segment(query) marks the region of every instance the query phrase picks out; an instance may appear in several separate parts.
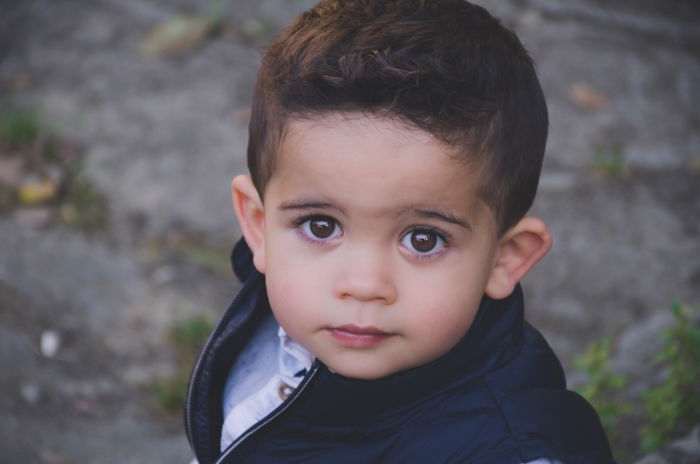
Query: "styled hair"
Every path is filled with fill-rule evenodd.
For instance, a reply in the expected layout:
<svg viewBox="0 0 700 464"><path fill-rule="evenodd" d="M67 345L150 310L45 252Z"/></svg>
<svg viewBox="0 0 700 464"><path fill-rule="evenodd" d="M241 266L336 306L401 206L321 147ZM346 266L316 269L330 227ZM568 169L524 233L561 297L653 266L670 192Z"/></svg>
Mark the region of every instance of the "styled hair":
<svg viewBox="0 0 700 464"><path fill-rule="evenodd" d="M480 170L479 196L494 210L501 234L523 217L532 204L537 188L547 136L548 118L545 100L531 59L516 35L482 8L461 0L323 0L299 16L265 51L255 87L249 131L248 164L254 184L262 197L275 168L275 155L284 136L288 120L296 118L314 118L330 112L358 112L396 120L426 132L455 148L459 158Z"/></svg>

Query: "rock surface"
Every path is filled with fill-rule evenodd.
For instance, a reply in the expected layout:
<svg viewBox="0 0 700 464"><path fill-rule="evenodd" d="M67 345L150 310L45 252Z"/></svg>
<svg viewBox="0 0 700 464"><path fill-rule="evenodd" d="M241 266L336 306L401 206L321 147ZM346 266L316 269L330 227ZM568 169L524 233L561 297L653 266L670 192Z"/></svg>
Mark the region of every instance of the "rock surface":
<svg viewBox="0 0 700 464"><path fill-rule="evenodd" d="M154 413L142 385L172 369L173 353L165 335L175 321L194 314L218 315L237 288L231 277L198 260L181 258L183 246L224 254L239 234L230 206L229 182L233 174L243 172L250 95L259 57L258 48L313 0L224 2L226 29L182 56L145 58L138 53L140 43L155 26L181 13L206 15L213 2L177 0L1 0L0 9L0 104L35 105L52 128L77 139L87 149L87 174L109 198L110 228L90 239L70 228L40 226L8 215L0 219L0 435L3 461L29 463L185 463L191 457L179 418L163 418ZM522 0L511 2L481 2L515 28L536 60L550 109L551 125L547 157L534 213L544 218L556 236L553 251L525 281L529 319L542 329L570 372L572 358L604 334L619 334L616 368L639 377L634 394L641 394L651 380L648 361L656 349L651 339L670 322L668 304L672 298L700 306L700 90L699 8L695 2L620 1L582 0ZM643 464L699 462L697 428L688 438L642 460ZM59 340L52 357L42 354L41 337L50 330ZM615 178L616 163L629 174ZM612 155L612 166L600 157Z"/></svg>
<svg viewBox="0 0 700 464"><path fill-rule="evenodd" d="M700 460L700 427L694 429L685 437L675 441L670 444L661 451L656 453L651 454L639 460L636 464L697 464Z"/></svg>

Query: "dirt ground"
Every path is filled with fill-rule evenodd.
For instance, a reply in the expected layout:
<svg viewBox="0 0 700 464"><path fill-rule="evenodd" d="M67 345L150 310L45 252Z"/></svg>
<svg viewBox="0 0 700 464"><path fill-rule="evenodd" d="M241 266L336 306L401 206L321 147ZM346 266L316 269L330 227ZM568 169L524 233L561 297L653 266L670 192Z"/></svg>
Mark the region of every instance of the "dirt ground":
<svg viewBox="0 0 700 464"><path fill-rule="evenodd" d="M107 227L89 235L61 224L47 225L21 207L0 217L0 463L186 463L191 456L179 416L162 414L144 386L155 378L172 374L176 357L167 333L175 323L197 314L215 319L238 286L225 267L226 255L239 234L230 205L229 184L232 175L243 172L250 96L261 47L299 12L315 3L310 0L0 0L0 109L11 105L37 108L48 127L79 143L86 155L85 175L106 195L109 215ZM657 376L650 361L658 348L657 333L670 324L669 301L674 298L700 308L700 27L700 9L694 1L496 0L480 2L515 29L535 59L550 109L550 141L535 212L548 223L556 240L551 254L524 280L528 318L543 332L562 359L572 384L583 381L571 362L591 342L607 334L615 335L615 369L631 377L630 395L637 398ZM176 55L142 54L144 41L157 26L181 14L206 15L220 5L224 26L211 36L182 45Z"/></svg>

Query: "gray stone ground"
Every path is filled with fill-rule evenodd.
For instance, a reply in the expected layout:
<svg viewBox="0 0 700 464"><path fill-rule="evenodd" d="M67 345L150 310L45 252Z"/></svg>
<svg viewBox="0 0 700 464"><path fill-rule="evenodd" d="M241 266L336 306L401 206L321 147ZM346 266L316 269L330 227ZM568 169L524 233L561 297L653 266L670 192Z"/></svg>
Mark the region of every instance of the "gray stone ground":
<svg viewBox="0 0 700 464"><path fill-rule="evenodd" d="M229 181L234 173L243 172L248 104L259 55L256 49L293 16L314 2L310 0L225 1L229 30L192 52L176 58L142 58L136 50L152 26L181 12L206 13L215 1L155 0L0 0L0 106L12 102L40 107L45 119L84 145L88 154L87 173L110 198L110 230L90 239L69 228L36 229L13 215L0 217L0 463L185 463L190 456L180 421L155 415L142 386L151 378L171 372L173 354L164 335L176 320L194 314L218 315L237 286L228 275L170 255L167 246L154 255L148 244L183 236L205 248L225 252L239 234L229 204ZM632 376L631 395L639 395L655 376L649 361L658 347L655 334L670 323L667 308L672 297L700 306L700 27L700 9L692 2L575 0L525 0L502 2L483 2L517 31L537 61L551 113L551 134L541 188L534 212L547 220L557 241L550 255L525 281L529 318L543 330L567 368L588 343L608 333L618 335L617 369ZM619 146L632 175L625 179L595 176L595 150ZM585 83L608 96L609 106L587 111L574 103L569 93L575 83ZM61 341L55 358L40 355L39 340L45 330L56 331ZM675 462L670 450L664 457L649 456L644 463ZM238 33L252 25L266 26L253 37ZM12 89L18 77L31 84L23 90Z"/></svg>

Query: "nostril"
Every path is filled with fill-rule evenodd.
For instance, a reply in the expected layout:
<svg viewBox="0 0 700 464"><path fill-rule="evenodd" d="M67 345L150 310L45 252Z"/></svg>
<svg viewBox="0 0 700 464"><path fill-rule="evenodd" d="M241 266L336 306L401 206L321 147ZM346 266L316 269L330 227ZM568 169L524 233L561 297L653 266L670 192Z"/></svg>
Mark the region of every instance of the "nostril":
<svg viewBox="0 0 700 464"><path fill-rule="evenodd" d="M394 286L391 282L387 281L364 279L344 279L337 283L336 294L340 299L353 299L364 302L380 300L387 304L392 303L396 297L396 290Z"/></svg>

